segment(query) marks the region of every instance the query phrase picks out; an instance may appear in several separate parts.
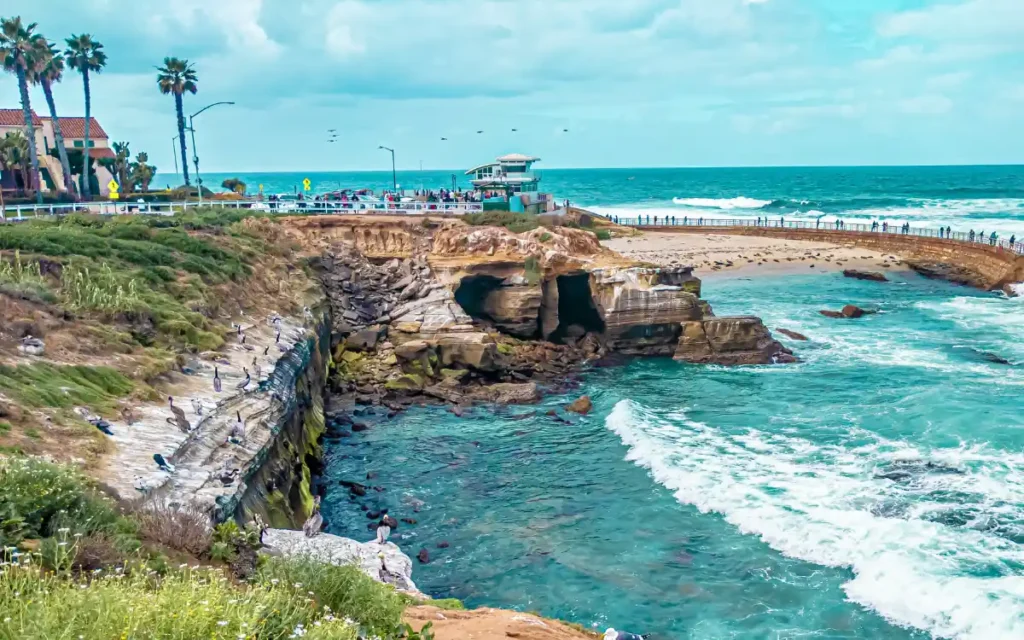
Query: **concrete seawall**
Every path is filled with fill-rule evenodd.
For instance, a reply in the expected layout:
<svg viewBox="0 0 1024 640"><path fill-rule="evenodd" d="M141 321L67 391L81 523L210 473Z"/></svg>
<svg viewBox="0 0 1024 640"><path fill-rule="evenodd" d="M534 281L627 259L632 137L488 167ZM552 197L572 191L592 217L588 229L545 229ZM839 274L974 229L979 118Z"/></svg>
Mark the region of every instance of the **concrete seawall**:
<svg viewBox="0 0 1024 640"><path fill-rule="evenodd" d="M643 231L673 233L739 235L832 243L837 245L854 246L899 256L906 260L953 265L970 273L973 286L985 289L998 289L1009 284L1024 281L1024 256L1012 252L1005 249L984 244L945 239L888 233L844 231L820 229L795 229L770 227L708 226L643 226L635 227Z"/></svg>

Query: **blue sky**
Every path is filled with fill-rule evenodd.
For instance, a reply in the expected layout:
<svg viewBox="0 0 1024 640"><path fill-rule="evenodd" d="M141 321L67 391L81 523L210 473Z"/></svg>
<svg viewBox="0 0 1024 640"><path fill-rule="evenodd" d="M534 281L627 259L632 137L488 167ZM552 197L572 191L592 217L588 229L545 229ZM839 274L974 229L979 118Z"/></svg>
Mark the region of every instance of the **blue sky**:
<svg viewBox="0 0 1024 640"><path fill-rule="evenodd" d="M173 101L156 90L154 68L166 54L190 58L200 74L200 94L186 98L186 111L225 99L238 105L211 110L196 120L198 145L204 171L385 169L391 160L377 145L395 146L400 168L460 168L515 150L542 156L545 167L1024 163L1024 0L4 0L0 15L20 14L53 40L86 30L106 44L110 68L93 82L94 113L113 138L131 141L133 151L146 150L162 170L172 170ZM81 79L69 76L56 92L62 114L82 115ZM17 90L13 76L0 77L0 106L17 106ZM40 91L32 94L36 112L46 112ZM339 143L327 143L327 129L338 129Z"/></svg>

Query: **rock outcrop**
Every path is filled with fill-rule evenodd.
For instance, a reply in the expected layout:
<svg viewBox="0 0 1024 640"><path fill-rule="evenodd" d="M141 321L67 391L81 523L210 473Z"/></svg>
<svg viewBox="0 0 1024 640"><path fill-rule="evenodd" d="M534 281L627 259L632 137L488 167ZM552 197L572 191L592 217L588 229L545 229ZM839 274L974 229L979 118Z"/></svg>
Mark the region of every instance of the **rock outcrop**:
<svg viewBox="0 0 1024 640"><path fill-rule="evenodd" d="M887 282L888 278L883 273L877 272L873 272L851 269L847 269L843 271L844 277L848 278L871 281L883 282Z"/></svg>
<svg viewBox="0 0 1024 640"><path fill-rule="evenodd" d="M267 529L263 535L264 553L295 558L308 558L319 562L340 566L352 565L358 567L363 573L377 581L393 585L397 590L421 599L429 599L418 590L412 579L412 560L393 543L378 544L374 542L361 543L350 539L324 533L313 537L308 537L301 531L278 529Z"/></svg>
<svg viewBox="0 0 1024 640"><path fill-rule="evenodd" d="M831 318L840 319L844 318L853 319L859 318L865 315L870 315L877 312L873 310L866 310L854 305L848 304L843 307L841 311L824 310L818 311L822 315Z"/></svg>
<svg viewBox="0 0 1024 640"><path fill-rule="evenodd" d="M436 640L595 640L602 636L561 622L544 618L528 613L487 608L471 610L444 610L428 605L408 607L403 614L403 620L418 631L429 622Z"/></svg>
<svg viewBox="0 0 1024 640"><path fill-rule="evenodd" d="M704 364L743 365L795 362L792 352L775 340L759 318L753 317L728 317L691 321L683 324L681 337L673 358L681 361Z"/></svg>
<svg viewBox="0 0 1024 640"><path fill-rule="evenodd" d="M536 337L539 332L539 315L542 304L543 295L540 283L529 284L525 277L518 276L502 281L501 285L486 294L482 307L483 313L491 319L496 327L503 332L516 337L527 339Z"/></svg>

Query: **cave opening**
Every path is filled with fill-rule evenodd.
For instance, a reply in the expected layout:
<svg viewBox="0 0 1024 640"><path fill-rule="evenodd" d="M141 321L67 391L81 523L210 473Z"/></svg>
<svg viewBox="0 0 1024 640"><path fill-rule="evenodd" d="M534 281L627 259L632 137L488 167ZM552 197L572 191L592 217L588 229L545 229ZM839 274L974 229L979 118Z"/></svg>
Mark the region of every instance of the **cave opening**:
<svg viewBox="0 0 1024 640"><path fill-rule="evenodd" d="M605 324L594 302L590 286L590 276L586 273L575 275L562 275L557 277L558 305L558 327L551 339L555 342L563 341L567 337L578 338L588 333L604 333Z"/></svg>
<svg viewBox="0 0 1024 640"><path fill-rule="evenodd" d="M494 320L486 313L485 306L488 295L493 291L501 287L502 279L494 276L486 275L464 276L454 294L456 301L462 308L465 313L475 319Z"/></svg>

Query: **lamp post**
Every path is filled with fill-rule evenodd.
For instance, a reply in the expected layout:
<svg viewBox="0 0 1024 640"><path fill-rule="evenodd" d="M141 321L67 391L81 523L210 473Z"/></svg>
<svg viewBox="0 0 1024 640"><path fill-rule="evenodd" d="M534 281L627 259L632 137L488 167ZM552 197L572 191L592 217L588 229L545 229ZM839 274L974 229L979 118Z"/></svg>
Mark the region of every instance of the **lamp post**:
<svg viewBox="0 0 1024 640"><path fill-rule="evenodd" d="M397 182L395 164L395 154L394 149L381 145L378 149L388 151L391 153L392 161L393 185L393 191L397 194Z"/></svg>
<svg viewBox="0 0 1024 640"><path fill-rule="evenodd" d="M172 157L174 161L175 169L176 176L179 172L177 160L177 153L176 144L180 136L177 135L172 138Z"/></svg>
<svg viewBox="0 0 1024 640"><path fill-rule="evenodd" d="M199 160L196 146L193 119L210 108L221 105L234 105L234 101L221 101L206 106L195 113L189 116L189 129L191 134L193 153L193 159L197 181L200 205L203 201L202 182L199 169Z"/></svg>

